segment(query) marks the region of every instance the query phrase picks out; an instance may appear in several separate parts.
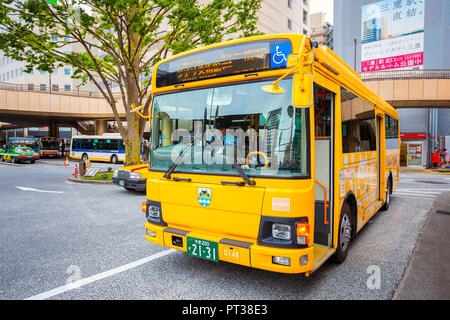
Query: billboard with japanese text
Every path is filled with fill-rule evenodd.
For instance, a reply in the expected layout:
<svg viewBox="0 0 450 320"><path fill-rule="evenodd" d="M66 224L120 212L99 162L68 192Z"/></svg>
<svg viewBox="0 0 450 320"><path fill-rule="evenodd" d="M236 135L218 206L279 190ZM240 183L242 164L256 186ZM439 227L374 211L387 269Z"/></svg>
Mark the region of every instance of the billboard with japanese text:
<svg viewBox="0 0 450 320"><path fill-rule="evenodd" d="M362 7L362 30L361 59L361 72L367 72L382 71L386 70L417 69L423 69L424 36L425 14L425 0L385 0L366 5Z"/></svg>

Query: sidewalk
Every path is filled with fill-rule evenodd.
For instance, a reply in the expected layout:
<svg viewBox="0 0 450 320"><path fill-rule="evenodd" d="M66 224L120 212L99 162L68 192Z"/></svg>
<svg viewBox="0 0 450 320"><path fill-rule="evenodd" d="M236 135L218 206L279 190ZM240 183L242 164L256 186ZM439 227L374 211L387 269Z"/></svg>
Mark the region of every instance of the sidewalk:
<svg viewBox="0 0 450 320"><path fill-rule="evenodd" d="M404 275L399 285L394 294L393 300L450 300L450 192L446 192L437 197L430 214L413 252Z"/></svg>
<svg viewBox="0 0 450 320"><path fill-rule="evenodd" d="M428 169L422 168L424 169L416 168L412 168L402 167L401 166L400 171L407 172L416 172L423 173L442 174L450 174L450 169Z"/></svg>

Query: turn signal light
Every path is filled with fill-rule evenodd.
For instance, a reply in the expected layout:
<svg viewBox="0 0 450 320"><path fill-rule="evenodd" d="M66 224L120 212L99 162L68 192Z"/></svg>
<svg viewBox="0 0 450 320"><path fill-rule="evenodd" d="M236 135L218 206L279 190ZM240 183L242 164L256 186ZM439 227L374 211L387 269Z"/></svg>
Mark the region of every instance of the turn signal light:
<svg viewBox="0 0 450 320"><path fill-rule="evenodd" d="M147 202L142 202L142 212L146 213L147 209Z"/></svg>
<svg viewBox="0 0 450 320"><path fill-rule="evenodd" d="M296 230L297 240L297 244L302 245L308 245L310 242L310 228L309 223L298 223L297 226Z"/></svg>

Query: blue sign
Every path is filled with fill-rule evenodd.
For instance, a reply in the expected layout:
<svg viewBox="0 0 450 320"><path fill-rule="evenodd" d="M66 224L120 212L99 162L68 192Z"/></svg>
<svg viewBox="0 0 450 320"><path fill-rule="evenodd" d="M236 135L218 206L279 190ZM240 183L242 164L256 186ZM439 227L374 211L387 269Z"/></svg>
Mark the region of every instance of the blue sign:
<svg viewBox="0 0 450 320"><path fill-rule="evenodd" d="M271 45L271 68L285 67L287 66L288 56L291 55L292 51L292 47L291 42L286 42L284 43L283 43Z"/></svg>

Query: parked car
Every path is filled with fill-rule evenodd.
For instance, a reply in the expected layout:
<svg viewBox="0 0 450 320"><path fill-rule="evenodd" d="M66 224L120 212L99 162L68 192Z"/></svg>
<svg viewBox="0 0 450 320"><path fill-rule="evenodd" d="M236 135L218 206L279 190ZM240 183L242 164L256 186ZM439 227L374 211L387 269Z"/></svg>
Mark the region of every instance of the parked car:
<svg viewBox="0 0 450 320"><path fill-rule="evenodd" d="M36 160L39 159L39 153L35 152L32 148L29 147L19 146L16 147L12 146L5 147L4 148L0 149L0 161L9 161L13 163L18 163L22 162L29 161L34 164Z"/></svg>
<svg viewBox="0 0 450 320"><path fill-rule="evenodd" d="M114 174L112 178L113 183L130 191L146 191L146 182L148 175L148 170L149 164L139 164L141 165L136 165L124 167L119 169L115 170Z"/></svg>

